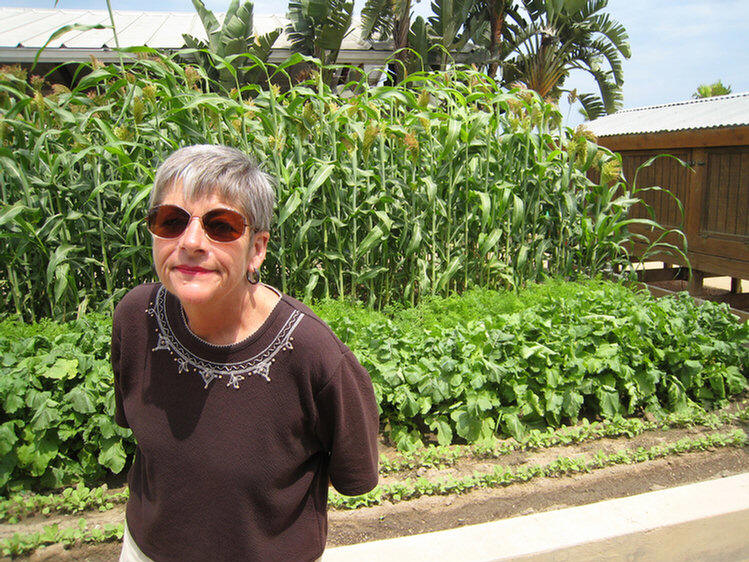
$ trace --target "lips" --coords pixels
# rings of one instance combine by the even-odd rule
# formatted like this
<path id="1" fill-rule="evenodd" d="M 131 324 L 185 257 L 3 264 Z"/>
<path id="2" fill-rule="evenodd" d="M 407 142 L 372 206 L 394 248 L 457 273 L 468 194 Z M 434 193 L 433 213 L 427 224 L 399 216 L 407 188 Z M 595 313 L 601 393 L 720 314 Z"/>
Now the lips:
<path id="1" fill-rule="evenodd" d="M 182 273 L 191 274 L 195 275 L 196 274 L 210 273 L 210 270 L 201 267 L 193 266 L 179 265 L 175 269 Z"/>

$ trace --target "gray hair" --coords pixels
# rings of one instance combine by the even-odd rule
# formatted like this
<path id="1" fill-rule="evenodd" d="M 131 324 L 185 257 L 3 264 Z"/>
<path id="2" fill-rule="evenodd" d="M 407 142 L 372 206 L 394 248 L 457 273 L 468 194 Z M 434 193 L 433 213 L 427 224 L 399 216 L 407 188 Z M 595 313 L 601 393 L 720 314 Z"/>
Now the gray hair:
<path id="1" fill-rule="evenodd" d="M 171 154 L 157 169 L 153 189 L 150 195 L 150 207 L 158 205 L 176 183 L 181 183 L 182 192 L 186 200 L 193 200 L 212 195 L 218 196 L 227 203 L 240 209 L 252 227 L 262 231 L 269 231 L 275 203 L 275 189 L 269 175 L 262 171 L 253 158 L 237 149 L 220 145 L 194 145 L 179 149 Z"/>

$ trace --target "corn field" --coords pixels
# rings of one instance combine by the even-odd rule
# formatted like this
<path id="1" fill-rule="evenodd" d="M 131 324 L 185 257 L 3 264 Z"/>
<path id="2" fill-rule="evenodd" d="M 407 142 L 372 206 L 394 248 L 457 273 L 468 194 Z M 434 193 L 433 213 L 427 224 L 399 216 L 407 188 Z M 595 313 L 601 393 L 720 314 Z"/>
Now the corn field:
<path id="1" fill-rule="evenodd" d="M 4 272 L 0 280 L 1 312 L 37 321 L 40 317 L 68 318 L 86 310 L 108 310 L 132 286 L 153 278 L 149 238 L 143 220 L 156 166 L 174 149 L 195 143 L 223 143 L 253 154 L 277 180 L 278 208 L 262 279 L 299 298 L 355 298 L 375 307 L 416 302 L 423 296 L 463 290 L 471 286 L 518 287 L 549 275 L 593 275 L 627 261 L 629 209 L 637 200 L 637 191 L 620 177 L 620 161 L 580 132 L 562 128 L 558 109 L 527 90 L 504 92 L 487 76 L 467 69 L 415 74 L 396 87 L 370 87 L 365 80 L 351 82 L 334 93 L 324 82 L 319 68 L 307 81 L 289 88 L 240 86 L 227 97 L 209 93 L 205 72 L 141 47 L 138 59 L 126 68 L 95 62 L 82 66 L 73 91 L 7 66 L 0 73 L 0 250 Z M 262 66 L 270 84 L 283 83 L 289 65 Z M 591 169 L 598 170 L 599 183 L 587 178 Z"/>

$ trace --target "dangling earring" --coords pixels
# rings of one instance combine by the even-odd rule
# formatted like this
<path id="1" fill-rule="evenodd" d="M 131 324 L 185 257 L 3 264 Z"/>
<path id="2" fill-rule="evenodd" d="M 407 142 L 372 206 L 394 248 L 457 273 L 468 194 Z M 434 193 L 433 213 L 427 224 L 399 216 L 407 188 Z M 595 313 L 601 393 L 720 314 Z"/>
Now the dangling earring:
<path id="1" fill-rule="evenodd" d="M 258 284 L 260 281 L 260 274 L 258 270 L 253 268 L 253 269 L 247 271 L 246 278 L 249 283 L 253 285 Z"/>

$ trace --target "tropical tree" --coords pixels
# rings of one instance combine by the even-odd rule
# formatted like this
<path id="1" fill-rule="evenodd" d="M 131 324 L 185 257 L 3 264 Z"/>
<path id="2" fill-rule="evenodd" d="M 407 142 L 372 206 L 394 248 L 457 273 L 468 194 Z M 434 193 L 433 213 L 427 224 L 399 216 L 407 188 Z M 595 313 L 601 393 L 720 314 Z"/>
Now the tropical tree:
<path id="1" fill-rule="evenodd" d="M 622 98 L 621 87 L 623 83 L 622 57 L 630 58 L 627 30 L 603 11 L 609 0 L 521 0 L 528 19 L 527 25 L 520 26 L 510 48 L 512 54 L 504 61 L 502 81 L 506 84 L 521 83 L 534 90 L 543 97 L 556 100 L 564 90 L 563 85 L 570 72 L 577 70 L 586 72 L 592 76 L 597 85 L 599 94 L 584 93 L 577 96 L 591 120 L 603 114 L 613 112 L 621 107 Z"/>
<path id="2" fill-rule="evenodd" d="M 433 37 L 433 43 L 441 47 L 441 55 L 440 68 L 444 70 L 447 65 L 449 57 L 459 54 L 471 38 L 477 33 L 478 27 L 483 24 L 480 20 L 470 17 L 477 0 L 433 0 L 431 6 L 433 15 L 428 18 L 429 30 Z"/>
<path id="3" fill-rule="evenodd" d="M 287 30 L 292 50 L 318 59 L 325 65 L 330 65 L 336 63 L 342 42 L 351 29 L 354 1 L 340 0 L 290 0 L 288 17 L 290 21 Z"/>
<path id="4" fill-rule="evenodd" d="M 240 89 L 245 84 L 265 81 L 264 72 L 257 62 L 267 62 L 273 45 L 282 31 L 280 28 L 266 34 L 258 36 L 253 34 L 253 3 L 247 0 L 240 7 L 239 0 L 232 0 L 221 25 L 213 12 L 207 9 L 201 0 L 191 0 L 202 22 L 208 38 L 207 42 L 187 34 L 183 34 L 185 45 L 194 51 L 185 56 L 203 68 L 211 82 L 211 87 L 227 92 L 234 88 Z"/>
<path id="5" fill-rule="evenodd" d="M 711 84 L 701 84 L 697 89 L 695 93 L 694 92 L 691 98 L 698 99 L 730 94 L 732 90 L 730 85 L 723 85 L 721 79 Z"/>
<path id="6" fill-rule="evenodd" d="M 394 66 L 396 81 L 400 81 L 405 73 L 405 68 L 409 66 L 409 54 L 406 48 L 419 47 L 413 41 L 411 26 L 412 4 L 411 0 L 366 0 L 361 15 L 362 20 L 361 31 L 363 39 L 372 39 L 376 34 L 379 40 L 392 40 L 395 53 L 395 57 L 398 62 Z M 426 37 L 423 17 L 416 31 L 421 37 Z"/>
<path id="7" fill-rule="evenodd" d="M 408 34 L 408 51 L 401 51 L 403 54 L 403 64 L 398 64 L 396 75 L 400 81 L 404 75 L 423 70 L 430 70 L 436 52 L 432 49 L 433 45 L 433 40 L 430 34 L 429 25 L 426 19 L 419 15 L 412 24 Z M 405 72 L 402 70 L 405 66 Z M 409 56 L 413 54 L 417 56 Z"/>
<path id="8" fill-rule="evenodd" d="M 468 25 L 474 30 L 472 39 L 476 44 L 485 48 L 487 52 L 487 74 L 493 78 L 496 74 L 502 61 L 506 59 L 509 54 L 507 47 L 513 43 L 512 39 L 516 34 L 519 26 L 524 24 L 518 5 L 514 0 L 475 0 L 469 16 Z M 508 23 L 508 17 L 515 21 Z"/>

